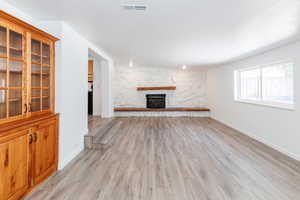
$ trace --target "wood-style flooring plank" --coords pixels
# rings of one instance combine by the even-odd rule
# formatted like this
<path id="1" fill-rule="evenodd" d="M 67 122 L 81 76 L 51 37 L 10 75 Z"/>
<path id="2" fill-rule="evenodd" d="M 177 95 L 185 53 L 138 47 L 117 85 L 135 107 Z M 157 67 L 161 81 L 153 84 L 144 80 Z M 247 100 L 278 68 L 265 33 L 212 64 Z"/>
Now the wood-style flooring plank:
<path id="1" fill-rule="evenodd" d="M 24 200 L 296 200 L 300 199 L 300 163 L 220 123 L 208 118 L 117 118 L 108 120 L 98 119 L 90 119 L 91 124 L 90 129 L 95 133 L 106 124 L 118 123 L 118 130 L 108 129 L 106 134 L 112 134 L 113 144 L 103 151 L 91 150 L 85 150 L 63 170 L 51 177 L 27 196 Z"/>

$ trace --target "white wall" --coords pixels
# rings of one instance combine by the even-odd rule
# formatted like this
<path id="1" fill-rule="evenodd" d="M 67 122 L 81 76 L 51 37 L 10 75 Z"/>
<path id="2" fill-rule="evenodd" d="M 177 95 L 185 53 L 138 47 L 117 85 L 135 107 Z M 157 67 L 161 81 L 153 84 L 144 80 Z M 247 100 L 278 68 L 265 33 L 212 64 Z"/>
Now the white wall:
<path id="1" fill-rule="evenodd" d="M 114 103 L 115 107 L 146 107 L 146 94 L 155 93 L 163 93 L 167 94 L 167 107 L 206 107 L 206 71 L 197 69 L 195 70 L 186 70 L 167 68 L 145 67 L 139 67 L 139 66 L 131 68 L 128 66 L 119 66 L 115 68 L 113 85 L 114 97 Z M 178 88 L 174 91 L 136 91 L 136 86 L 175 86 Z"/>
<path id="2" fill-rule="evenodd" d="M 60 114 L 60 155 L 62 159 L 60 161 L 60 169 L 64 166 L 84 148 L 84 135 L 88 133 L 87 120 L 87 110 L 88 88 L 87 84 L 88 80 L 88 50 L 87 41 L 82 36 L 77 33 L 67 24 L 63 23 L 62 28 L 61 47 L 62 55 L 61 53 L 62 61 L 59 73 L 57 73 L 56 80 L 56 84 L 58 89 L 57 100 L 57 110 Z"/>
<path id="3" fill-rule="evenodd" d="M 300 105 L 300 87 L 299 89 L 300 81 L 300 53 L 300 41 L 281 48 L 237 62 L 209 70 L 207 79 L 208 95 L 209 108 L 211 109 L 211 116 L 216 119 L 257 139 L 278 150 L 287 154 L 296 159 L 300 160 L 300 131 L 299 133 L 300 128 L 299 124 L 300 120 L 300 111 L 298 108 Z M 266 64 L 284 60 L 294 60 L 295 109 L 293 111 L 255 105 L 236 102 L 234 100 L 234 69 L 254 66 L 260 64 Z"/>
<path id="4" fill-rule="evenodd" d="M 104 67 L 110 68 L 103 71 L 103 76 L 112 77 L 113 61 L 106 53 L 96 46 L 88 41 L 81 35 L 75 31 L 66 23 L 62 21 L 41 21 L 37 19 L 34 19 L 25 13 L 1 0 L 0 1 L 0 8 L 5 11 L 43 30 L 52 34 L 60 39 L 56 44 L 56 112 L 60 113 L 59 164 L 59 169 L 61 169 L 76 156 L 79 152 L 83 150 L 84 144 L 84 135 L 87 134 L 88 128 L 87 110 L 88 90 L 88 50 L 91 49 L 98 55 L 100 55 L 106 59 L 108 64 Z M 112 95 L 107 95 L 105 105 L 107 111 L 106 116 L 109 117 L 113 116 Z M 105 89 L 106 93 L 111 94 L 111 83 L 105 83 Z M 109 78 L 104 81 L 112 81 Z"/>
<path id="5" fill-rule="evenodd" d="M 31 16 L 26 13 L 23 12 L 19 9 L 13 6 L 12 6 L 5 1 L 6 0 L 0 0 L 0 8 L 1 10 L 11 14 L 12 15 L 35 26 L 37 26 L 37 21 L 32 18 Z"/>

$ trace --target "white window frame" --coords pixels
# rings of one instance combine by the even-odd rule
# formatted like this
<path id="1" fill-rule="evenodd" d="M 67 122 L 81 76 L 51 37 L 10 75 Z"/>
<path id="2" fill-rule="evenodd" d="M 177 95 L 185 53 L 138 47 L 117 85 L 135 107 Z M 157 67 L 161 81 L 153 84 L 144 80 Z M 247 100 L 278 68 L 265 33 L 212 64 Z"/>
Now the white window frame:
<path id="1" fill-rule="evenodd" d="M 294 70 L 294 62 L 290 60 L 286 60 L 288 61 L 283 61 L 271 63 L 270 64 L 258 65 L 257 66 L 240 69 L 234 71 L 234 99 L 236 102 L 253 104 L 257 105 L 266 106 L 284 109 L 293 110 L 295 109 L 295 103 L 294 105 L 295 99 L 295 82 L 294 77 L 295 79 Z M 262 80 L 263 78 L 262 73 L 262 69 L 273 65 L 280 64 L 286 64 L 290 62 L 293 66 L 293 103 L 289 103 L 273 101 L 267 101 L 263 100 L 262 87 Z M 255 100 L 245 99 L 241 98 L 241 87 L 240 89 L 241 83 L 241 77 L 240 79 L 241 72 L 243 72 L 251 70 L 255 70 L 256 69 L 260 69 L 259 95 L 260 99 L 261 100 Z"/>

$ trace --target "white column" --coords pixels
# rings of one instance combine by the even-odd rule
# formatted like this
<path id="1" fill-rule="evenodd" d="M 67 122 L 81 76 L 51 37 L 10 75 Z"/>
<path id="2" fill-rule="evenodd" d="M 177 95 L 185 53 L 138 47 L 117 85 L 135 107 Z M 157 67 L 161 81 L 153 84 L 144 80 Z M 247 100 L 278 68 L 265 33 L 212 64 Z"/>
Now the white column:
<path id="1" fill-rule="evenodd" d="M 109 61 L 102 61 L 101 63 L 102 81 L 102 95 L 103 93 L 102 100 L 102 117 L 107 118 L 113 117 L 114 114 L 113 109 L 113 99 L 112 84 L 113 66 L 113 62 Z"/>
<path id="2" fill-rule="evenodd" d="M 96 59 L 94 60 L 93 71 L 93 79 L 94 77 L 93 84 L 93 115 L 96 116 L 102 116 L 102 98 L 104 94 L 103 95 L 102 82 L 102 75 L 101 71 L 102 69 L 101 62 L 100 62 Z"/>

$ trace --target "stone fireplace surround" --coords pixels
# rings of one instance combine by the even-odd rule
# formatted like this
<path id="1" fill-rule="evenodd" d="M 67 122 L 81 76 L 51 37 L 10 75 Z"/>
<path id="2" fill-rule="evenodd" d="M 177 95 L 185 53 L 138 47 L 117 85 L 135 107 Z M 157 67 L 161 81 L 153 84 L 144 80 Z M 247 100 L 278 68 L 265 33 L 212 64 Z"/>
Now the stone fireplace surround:
<path id="1" fill-rule="evenodd" d="M 143 108 L 131 107 L 123 107 L 124 109 L 123 111 L 121 106 L 117 108 L 119 109 L 115 109 L 115 116 L 118 117 L 209 117 L 210 115 L 210 111 L 203 108 L 203 110 L 202 110 L 198 108 L 193 109 L 192 107 L 186 109 L 183 107 L 167 106 L 170 104 L 168 100 L 170 99 L 167 94 L 163 93 L 169 91 L 164 91 L 159 93 L 159 91 L 153 91 L 155 90 L 151 91 L 146 91 L 142 92 L 147 94 L 143 94 L 145 97 L 146 106 Z M 148 108 L 147 95 L 163 95 L 165 103 L 164 108 Z M 129 111 L 124 111 L 124 110 L 128 110 Z"/>
<path id="2" fill-rule="evenodd" d="M 146 94 L 166 94 L 166 108 L 199 108 L 206 107 L 206 70 L 185 70 L 165 68 L 137 67 L 130 68 L 125 66 L 118 66 L 115 70 L 113 83 L 114 97 L 114 104 L 115 108 L 146 108 Z M 209 115 L 209 111 L 193 112 L 186 112 L 182 111 L 178 112 L 173 111 L 171 112 L 153 112 L 149 111 L 145 112 L 132 112 L 115 112 L 115 116 L 186 116 L 205 117 Z M 169 87 L 172 86 L 176 86 L 176 90 L 154 90 L 138 91 L 137 87 Z"/>

